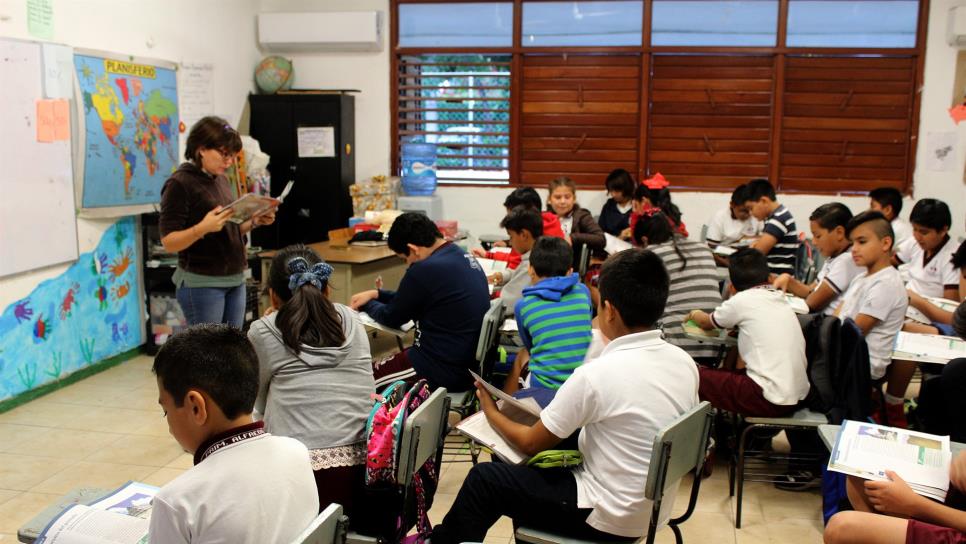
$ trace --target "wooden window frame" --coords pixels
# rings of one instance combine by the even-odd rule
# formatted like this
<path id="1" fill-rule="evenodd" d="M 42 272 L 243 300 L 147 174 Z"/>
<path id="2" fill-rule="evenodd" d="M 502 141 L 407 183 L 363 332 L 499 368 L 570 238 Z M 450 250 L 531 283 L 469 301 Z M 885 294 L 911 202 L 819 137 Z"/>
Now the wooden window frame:
<path id="1" fill-rule="evenodd" d="M 773 55 L 775 60 L 769 179 L 779 180 L 777 189 L 787 192 L 813 194 L 865 194 L 867 190 L 847 187 L 825 190 L 783 189 L 780 182 L 780 160 L 784 104 L 785 60 L 788 55 L 890 56 L 911 57 L 915 58 L 912 104 L 907 133 L 907 169 L 902 191 L 907 195 L 912 193 L 920 114 L 930 0 L 919 0 L 916 45 L 911 48 L 786 47 L 788 11 L 790 0 L 778 0 L 779 6 L 775 47 L 651 46 L 653 0 L 642 0 L 642 46 L 589 47 L 585 46 L 522 46 L 522 12 L 524 2 L 547 2 L 556 0 L 504 0 L 513 4 L 513 41 L 511 47 L 399 47 L 399 6 L 403 4 L 437 4 L 475 1 L 471 0 L 390 0 L 390 69 L 391 170 L 398 175 L 400 165 L 398 123 L 398 61 L 400 56 L 427 54 L 511 54 L 509 175 L 510 187 L 526 186 L 519 182 L 521 145 L 519 132 L 522 102 L 522 59 L 524 54 L 607 53 L 635 53 L 641 56 L 640 126 L 637 176 L 648 175 L 647 152 L 650 103 L 650 71 L 652 55 L 664 53 L 746 54 Z M 674 188 L 694 192 L 721 192 L 720 188 L 684 185 Z M 600 189 L 604 178 L 599 185 L 582 185 L 581 188 Z"/>

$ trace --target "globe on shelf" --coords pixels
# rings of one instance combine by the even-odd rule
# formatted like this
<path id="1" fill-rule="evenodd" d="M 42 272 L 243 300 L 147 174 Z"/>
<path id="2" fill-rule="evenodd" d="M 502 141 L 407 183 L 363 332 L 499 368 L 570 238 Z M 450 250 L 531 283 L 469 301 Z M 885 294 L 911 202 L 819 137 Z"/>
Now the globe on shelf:
<path id="1" fill-rule="evenodd" d="M 260 92 L 264 94 L 274 94 L 280 91 L 290 89 L 294 78 L 294 69 L 291 60 L 278 56 L 269 56 L 262 60 L 256 68 L 254 76 L 256 84 Z"/>

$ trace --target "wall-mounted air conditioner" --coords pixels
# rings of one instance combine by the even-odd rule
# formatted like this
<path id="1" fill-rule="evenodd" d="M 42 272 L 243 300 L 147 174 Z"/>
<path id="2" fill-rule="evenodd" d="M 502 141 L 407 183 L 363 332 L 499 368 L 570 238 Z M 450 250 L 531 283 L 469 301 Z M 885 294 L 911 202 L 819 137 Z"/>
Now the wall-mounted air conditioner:
<path id="1" fill-rule="evenodd" d="M 947 26 L 947 41 L 950 46 L 961 48 L 966 48 L 966 5 L 959 5 L 950 9 Z"/>
<path id="2" fill-rule="evenodd" d="M 257 17 L 258 41 L 263 49 L 274 52 L 299 51 L 378 51 L 382 49 L 382 19 L 380 11 L 360 11 L 353 12 L 259 13 Z"/>

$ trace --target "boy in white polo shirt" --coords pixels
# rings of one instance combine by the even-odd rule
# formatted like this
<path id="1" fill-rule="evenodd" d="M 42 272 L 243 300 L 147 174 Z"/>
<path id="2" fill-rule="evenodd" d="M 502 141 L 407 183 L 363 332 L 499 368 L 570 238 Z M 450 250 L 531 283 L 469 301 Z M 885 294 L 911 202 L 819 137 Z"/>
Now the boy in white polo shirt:
<path id="1" fill-rule="evenodd" d="M 881 380 L 888 373 L 885 397 L 885 414 L 873 414 L 876 420 L 893 426 L 906 427 L 906 420 L 903 410 L 903 400 L 906 389 L 917 364 L 906 361 L 892 361 L 891 354 L 895 339 L 904 322 L 908 301 L 900 274 L 891 264 L 893 232 L 890 222 L 879 212 L 867 211 L 857 215 L 849 222 L 847 231 L 852 244 L 851 253 L 857 265 L 866 268 L 866 272 L 853 281 L 838 314 L 841 319 L 851 318 L 862 331 L 868 347 L 872 380 Z"/>
<path id="2" fill-rule="evenodd" d="M 752 216 L 750 210 L 745 204 L 745 198 L 747 190 L 746 185 L 742 184 L 734 189 L 731 196 L 728 208 L 719 210 L 712 218 L 708 225 L 706 240 L 709 246 L 713 249 L 720 244 L 730 246 L 742 241 L 750 241 L 761 235 L 762 223 Z"/>
<path id="3" fill-rule="evenodd" d="M 611 256 L 601 268 L 599 320 L 602 334 L 612 339 L 598 358 L 579 367 L 560 389 L 534 426 L 519 425 L 503 415 L 483 388 L 477 388 L 482 408 L 492 426 L 520 451 L 532 455 L 555 446 L 579 429 L 579 447 L 585 462 L 576 470 L 550 470 L 496 463 L 480 463 L 470 470 L 449 513 L 433 531 L 432 544 L 482 542 L 489 527 L 505 514 L 517 523 L 597 542 L 623 537 L 640 537 L 647 531 L 652 504 L 643 495 L 655 433 L 697 405 L 698 374 L 694 361 L 683 350 L 664 341 L 654 324 L 663 313 L 669 286 L 669 277 L 659 256 L 642 249 L 630 249 Z M 662 509 L 662 521 L 667 519 L 675 492 L 669 491 Z"/>
<path id="4" fill-rule="evenodd" d="M 853 279 L 863 273 L 863 269 L 854 263 L 850 250 L 851 243 L 846 234 L 846 227 L 853 214 L 844 204 L 833 202 L 822 205 L 814 210 L 809 218 L 813 243 L 825 259 L 823 266 L 813 284 L 804 284 L 785 272 L 773 281 L 774 287 L 804 299 L 811 312 L 821 311 L 827 315 L 833 315 L 842 303 L 842 296 L 848 289 Z"/>
<path id="5" fill-rule="evenodd" d="M 709 314 L 699 310 L 692 311 L 689 317 L 705 330 L 739 328 L 737 370 L 700 368 L 700 399 L 709 401 L 715 407 L 748 416 L 781 417 L 792 412 L 809 391 L 804 339 L 799 322 L 783 292 L 772 287 L 768 281 L 769 276 L 768 263 L 764 255 L 756 250 L 748 248 L 737 251 L 729 257 L 729 272 L 733 296 Z"/>
<path id="6" fill-rule="evenodd" d="M 194 466 L 163 487 L 154 498 L 149 530 L 149 542 L 158 544 L 205 543 L 261 544 L 271 542 L 290 542 L 309 525 L 319 512 L 319 500 L 308 452 L 303 444 L 291 438 L 274 436 L 265 432 L 263 422 L 253 422 L 252 412 L 258 389 L 258 358 L 244 332 L 227 325 L 204 324 L 195 326 L 170 338 L 156 355 L 153 370 L 157 377 L 160 403 L 173 436 L 184 449 L 194 455 Z"/>
<path id="7" fill-rule="evenodd" d="M 960 274 L 951 261 L 957 247 L 948 234 L 951 224 L 951 213 L 946 203 L 935 199 L 927 198 L 917 201 L 910 215 L 913 228 L 913 238 L 897 247 L 896 256 L 897 264 L 908 264 L 909 279 L 907 283 L 908 289 L 922 296 L 943 298 L 959 301 L 959 282 Z"/>
<path id="8" fill-rule="evenodd" d="M 903 198 L 901 192 L 897 189 L 890 187 L 880 187 L 869 192 L 870 202 L 870 210 L 881 212 L 891 224 L 895 238 L 893 245 L 894 249 L 899 247 L 907 240 L 913 238 L 913 228 L 909 223 L 899 216 L 903 207 Z"/>

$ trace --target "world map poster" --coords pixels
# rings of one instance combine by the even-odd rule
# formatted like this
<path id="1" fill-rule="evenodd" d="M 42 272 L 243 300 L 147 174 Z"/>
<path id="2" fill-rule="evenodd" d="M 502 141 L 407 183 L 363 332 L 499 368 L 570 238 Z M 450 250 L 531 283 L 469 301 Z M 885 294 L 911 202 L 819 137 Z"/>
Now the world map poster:
<path id="1" fill-rule="evenodd" d="M 82 208 L 97 208 L 158 203 L 163 183 L 178 166 L 178 107 L 175 68 L 124 61 L 105 56 L 75 54 L 74 63 L 80 92 L 79 115 L 83 120 L 83 181 Z"/>

